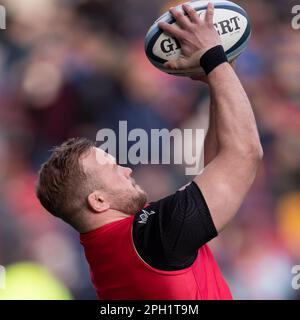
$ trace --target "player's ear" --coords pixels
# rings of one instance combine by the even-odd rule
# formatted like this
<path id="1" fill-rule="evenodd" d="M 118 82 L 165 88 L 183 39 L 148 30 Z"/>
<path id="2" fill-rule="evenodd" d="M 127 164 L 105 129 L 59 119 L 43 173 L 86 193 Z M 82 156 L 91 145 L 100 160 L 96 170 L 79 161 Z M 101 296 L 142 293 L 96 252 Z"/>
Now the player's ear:
<path id="1" fill-rule="evenodd" d="M 88 195 L 88 199 L 87 199 L 89 207 L 96 213 L 100 213 L 105 211 L 109 209 L 110 207 L 109 203 L 105 201 L 103 195 L 99 192 L 101 191 L 94 191 Z"/>

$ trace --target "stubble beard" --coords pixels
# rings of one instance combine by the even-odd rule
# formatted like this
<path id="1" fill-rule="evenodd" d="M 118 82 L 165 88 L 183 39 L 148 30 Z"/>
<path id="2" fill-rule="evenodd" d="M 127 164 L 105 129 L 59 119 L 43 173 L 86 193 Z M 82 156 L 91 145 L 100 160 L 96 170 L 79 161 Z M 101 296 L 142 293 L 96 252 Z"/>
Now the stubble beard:
<path id="1" fill-rule="evenodd" d="M 134 215 L 142 209 L 144 208 L 147 202 L 147 195 L 145 191 L 141 189 L 138 185 L 133 186 L 135 187 L 136 192 L 134 193 L 131 191 L 127 190 L 124 192 L 119 192 L 115 195 L 116 197 L 116 203 L 115 208 L 119 211 L 126 214 L 130 215 Z"/>

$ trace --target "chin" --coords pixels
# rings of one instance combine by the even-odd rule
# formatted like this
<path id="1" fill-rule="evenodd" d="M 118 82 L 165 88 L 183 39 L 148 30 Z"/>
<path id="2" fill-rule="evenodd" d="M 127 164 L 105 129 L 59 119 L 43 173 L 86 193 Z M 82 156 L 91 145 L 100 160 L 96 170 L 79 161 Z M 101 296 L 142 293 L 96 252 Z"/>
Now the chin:
<path id="1" fill-rule="evenodd" d="M 135 185 L 134 187 L 136 191 L 137 189 L 137 192 L 141 193 L 141 192 L 145 193 L 145 192 L 139 185 Z"/>
<path id="2" fill-rule="evenodd" d="M 146 204 L 148 199 L 147 200 L 147 195 L 145 191 L 140 188 L 139 188 L 137 193 L 131 200 L 131 211 L 130 209 L 131 214 L 136 214 L 136 213 L 144 208 Z"/>
<path id="3" fill-rule="evenodd" d="M 118 203 L 116 203 L 115 208 L 120 211 L 126 214 L 130 215 L 134 215 L 145 207 L 145 205 L 147 202 L 147 196 L 146 192 L 136 185 L 133 190 L 128 190 L 124 193 L 120 192 L 116 198 L 118 199 Z"/>

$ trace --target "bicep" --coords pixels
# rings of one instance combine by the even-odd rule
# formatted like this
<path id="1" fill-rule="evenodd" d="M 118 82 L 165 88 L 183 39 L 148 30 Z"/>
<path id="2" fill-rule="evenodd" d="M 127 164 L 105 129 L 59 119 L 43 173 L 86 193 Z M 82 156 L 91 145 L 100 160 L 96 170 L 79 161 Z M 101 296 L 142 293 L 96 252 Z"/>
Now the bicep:
<path id="1" fill-rule="evenodd" d="M 255 177 L 256 169 L 251 161 L 245 157 L 234 157 L 231 155 L 223 154 L 218 156 L 206 166 L 202 173 L 195 178 L 194 181 L 200 188 L 204 196 L 212 217 L 215 226 L 218 232 L 222 230 L 234 216 L 238 210 Z"/>

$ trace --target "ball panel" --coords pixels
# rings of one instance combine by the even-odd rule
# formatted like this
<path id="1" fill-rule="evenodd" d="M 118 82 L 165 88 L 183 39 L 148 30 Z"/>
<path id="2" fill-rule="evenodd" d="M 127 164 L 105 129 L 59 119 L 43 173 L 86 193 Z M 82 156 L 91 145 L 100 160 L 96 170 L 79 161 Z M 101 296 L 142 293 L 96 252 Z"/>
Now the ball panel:
<path id="1" fill-rule="evenodd" d="M 221 37 L 222 43 L 223 46 L 229 61 L 234 60 L 246 47 L 251 34 L 251 29 L 247 13 L 240 7 L 232 2 L 215 0 L 215 13 L 214 20 L 215 26 Z M 170 23 L 176 23 L 174 19 L 168 11 L 159 17 L 149 30 L 146 36 L 145 43 L 145 52 L 151 63 L 162 71 L 167 73 L 176 75 L 189 76 L 199 72 L 204 73 L 203 69 L 199 68 L 187 70 L 172 70 L 164 68 L 163 65 L 166 61 L 178 59 L 180 52 L 180 44 L 176 39 L 164 34 L 162 30 L 159 29 L 157 23 L 163 21 Z M 194 7 L 200 16 L 204 14 L 208 1 L 197 1 L 189 3 L 189 4 Z M 182 11 L 181 5 L 177 8 Z"/>

